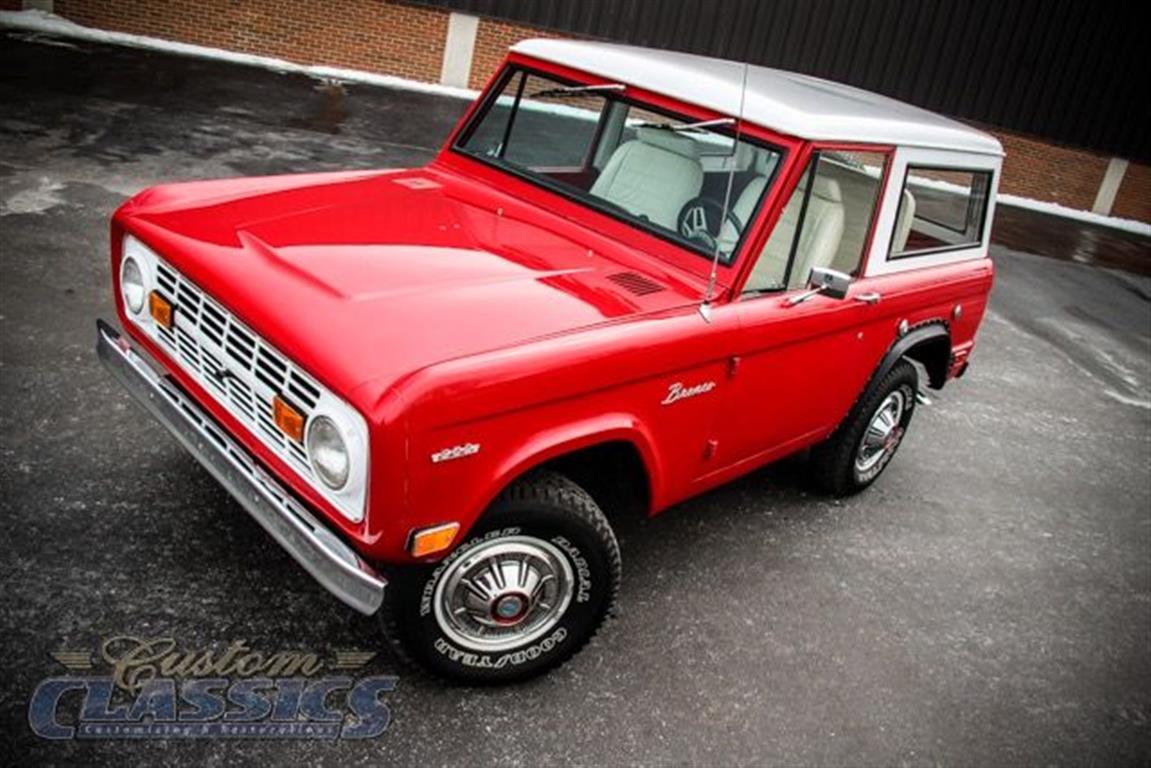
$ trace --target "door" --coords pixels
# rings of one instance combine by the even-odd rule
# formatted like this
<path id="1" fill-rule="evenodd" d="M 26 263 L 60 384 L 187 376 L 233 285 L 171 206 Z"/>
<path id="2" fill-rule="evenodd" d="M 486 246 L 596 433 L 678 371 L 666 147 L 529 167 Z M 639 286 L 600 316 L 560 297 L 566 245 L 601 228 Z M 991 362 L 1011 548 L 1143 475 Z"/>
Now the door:
<path id="1" fill-rule="evenodd" d="M 770 461 L 826 436 L 847 413 L 892 337 L 878 326 L 884 325 L 878 297 L 862 275 L 864 257 L 873 234 L 876 208 L 884 182 L 890 152 L 819 149 L 811 159 L 760 253 L 740 297 L 730 306 L 739 318 L 731 391 L 717 453 L 721 466 Z M 812 267 L 831 268 L 854 277 L 846 299 L 808 294 L 806 288 Z"/>

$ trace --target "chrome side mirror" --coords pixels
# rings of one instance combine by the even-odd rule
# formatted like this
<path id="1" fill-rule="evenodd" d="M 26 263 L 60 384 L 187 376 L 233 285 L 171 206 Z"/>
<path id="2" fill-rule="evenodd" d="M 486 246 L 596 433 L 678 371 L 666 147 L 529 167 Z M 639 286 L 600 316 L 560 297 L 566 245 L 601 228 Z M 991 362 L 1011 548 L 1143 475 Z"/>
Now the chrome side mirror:
<path id="1" fill-rule="evenodd" d="M 846 298 L 851 281 L 851 275 L 828 268 L 814 267 L 811 270 L 808 283 L 810 288 L 832 298 L 839 299 Z"/>
<path id="2" fill-rule="evenodd" d="M 847 297 L 852 278 L 848 274 L 824 267 L 812 267 L 808 282 L 809 289 L 803 293 L 794 296 L 787 300 L 787 306 L 795 306 L 821 294 L 837 299 L 843 299 Z"/>

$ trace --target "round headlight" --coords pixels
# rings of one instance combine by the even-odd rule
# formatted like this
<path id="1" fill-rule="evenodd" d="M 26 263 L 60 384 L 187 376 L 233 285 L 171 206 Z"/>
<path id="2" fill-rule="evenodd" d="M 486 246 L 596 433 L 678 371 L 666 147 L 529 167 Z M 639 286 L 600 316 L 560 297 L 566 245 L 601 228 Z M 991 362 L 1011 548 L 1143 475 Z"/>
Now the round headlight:
<path id="1" fill-rule="evenodd" d="M 121 289 L 126 306 L 132 314 L 138 314 L 144 309 L 146 290 L 142 272 L 136 260 L 129 256 L 123 260 L 121 271 Z"/>
<path id="2" fill-rule="evenodd" d="M 307 450 L 313 469 L 325 485 L 334 490 L 338 490 L 344 487 L 348 480 L 350 465 L 350 460 L 346 445 L 338 427 L 330 418 L 321 415 L 314 417 L 308 431 L 306 441 Z"/>

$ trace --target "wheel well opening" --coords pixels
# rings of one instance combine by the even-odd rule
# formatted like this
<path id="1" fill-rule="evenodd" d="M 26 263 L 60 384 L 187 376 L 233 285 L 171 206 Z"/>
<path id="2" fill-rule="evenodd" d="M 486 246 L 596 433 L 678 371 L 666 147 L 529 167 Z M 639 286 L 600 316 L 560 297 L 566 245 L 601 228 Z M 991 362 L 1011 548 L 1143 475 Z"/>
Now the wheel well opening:
<path id="1" fill-rule="evenodd" d="M 927 372 L 931 389 L 941 389 L 946 382 L 951 356 L 951 346 L 948 336 L 938 336 L 917 343 L 906 352 L 904 356 L 921 365 Z"/>
<path id="2" fill-rule="evenodd" d="M 651 500 L 650 478 L 641 455 L 633 444 L 625 441 L 612 441 L 572 452 L 552 459 L 538 467 L 559 473 L 581 486 L 609 518 L 646 516 L 650 510 Z"/>

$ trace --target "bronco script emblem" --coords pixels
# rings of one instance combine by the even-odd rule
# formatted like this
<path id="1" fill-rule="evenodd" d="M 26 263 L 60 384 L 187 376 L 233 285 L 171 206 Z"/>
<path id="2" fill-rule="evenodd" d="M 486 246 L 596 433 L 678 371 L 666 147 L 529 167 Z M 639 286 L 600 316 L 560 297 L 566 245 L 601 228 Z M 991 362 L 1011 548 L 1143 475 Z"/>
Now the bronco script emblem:
<path id="1" fill-rule="evenodd" d="M 661 402 L 662 405 L 669 405 L 684 399 L 687 399 L 711 392 L 718 385 L 713 381 L 708 381 L 689 387 L 677 381 L 669 386 L 667 395 Z"/>
<path id="2" fill-rule="evenodd" d="M 475 443 L 466 443 L 451 448 L 447 448 L 432 454 L 430 458 L 433 463 L 441 463 L 474 455 L 480 451 L 480 445 Z"/>

